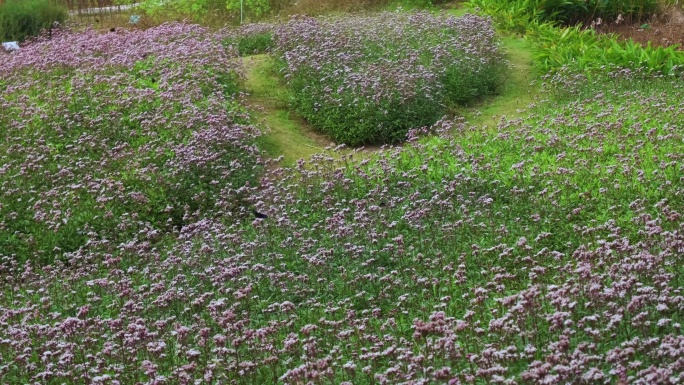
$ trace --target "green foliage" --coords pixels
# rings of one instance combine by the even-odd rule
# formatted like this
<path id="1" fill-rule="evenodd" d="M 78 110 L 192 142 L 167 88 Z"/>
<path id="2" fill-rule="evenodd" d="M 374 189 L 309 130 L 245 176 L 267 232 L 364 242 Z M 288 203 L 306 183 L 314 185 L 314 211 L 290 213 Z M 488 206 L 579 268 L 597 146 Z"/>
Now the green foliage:
<path id="1" fill-rule="evenodd" d="M 4 41 L 13 40 L 22 41 L 31 36 L 36 36 L 43 30 L 52 28 L 55 22 L 62 23 L 67 19 L 68 15 L 66 8 L 52 4 L 47 0 L 9 0 L 3 4 L 0 2 L 0 40 Z"/>
<path id="2" fill-rule="evenodd" d="M 202 18 L 211 12 L 216 12 L 225 8 L 225 0 L 175 0 L 170 2 L 163 0 L 145 0 L 139 3 L 141 8 L 148 14 L 152 16 L 156 16 L 174 14 L 188 15 L 197 20 Z"/>
<path id="3" fill-rule="evenodd" d="M 263 24 L 246 24 L 245 26 L 228 33 L 226 39 L 223 41 L 224 45 L 232 45 L 237 51 L 240 56 L 246 56 L 250 55 L 268 53 L 274 48 L 273 33 L 273 25 Z"/>
<path id="4" fill-rule="evenodd" d="M 536 44 L 535 61 L 537 66 L 544 71 L 554 71 L 566 66 L 574 70 L 586 70 L 599 69 L 605 67 L 616 67 L 670 75 L 680 73 L 684 64 L 684 52 L 678 50 L 676 46 L 664 47 L 653 47 L 649 44 L 645 47 L 630 40 L 626 42 L 620 42 L 614 35 L 600 35 L 591 29 L 583 29 L 578 27 L 559 28 L 547 24 L 539 26 L 530 37 Z"/>
<path id="5" fill-rule="evenodd" d="M 570 0 L 470 0 L 469 5 L 492 17 L 500 29 L 509 33 L 524 34 L 536 45 L 534 58 L 536 66 L 544 72 L 557 70 L 563 67 L 568 67 L 574 71 L 619 68 L 637 69 L 649 73 L 675 74 L 680 72 L 684 63 L 684 53 L 675 46 L 663 47 L 643 46 L 633 41 L 619 41 L 616 36 L 598 34 L 592 29 L 584 29 L 581 24 L 598 18 L 609 20 L 621 15 L 626 18 L 638 19 L 653 14 L 657 9 L 657 3 L 653 1 L 592 1 L 587 2 Z M 563 24 L 577 24 L 567 27 L 559 27 Z"/>
<path id="6" fill-rule="evenodd" d="M 237 41 L 238 51 L 240 55 L 244 55 L 259 54 L 269 52 L 273 47 L 273 33 L 261 33 L 263 34 L 252 35 L 243 37 Z"/>
<path id="7" fill-rule="evenodd" d="M 432 7 L 432 6 L 448 2 L 444 0 L 396 0 L 389 4 L 390 8 L 395 8 L 400 7 L 404 9 L 420 9 Z"/>
<path id="8" fill-rule="evenodd" d="M 264 15 L 269 12 L 271 8 L 269 0 L 226 0 L 226 8 L 230 11 L 235 12 L 239 12 L 242 10 L 246 19 L 256 19 Z"/>
<path id="9" fill-rule="evenodd" d="M 545 4 L 545 9 L 547 9 L 556 15 L 556 19 L 566 24 L 573 24 L 581 22 L 587 24 L 593 20 L 599 18 L 611 21 L 617 19 L 619 15 L 628 20 L 644 20 L 658 12 L 659 2 L 656 0 L 590 0 L 586 2 L 574 0 L 557 1 L 556 5 L 551 1 L 552 4 Z"/>
<path id="10" fill-rule="evenodd" d="M 140 3 L 142 8 L 150 15 L 162 15 L 172 13 L 190 16 L 197 20 L 204 19 L 213 14 L 222 12 L 227 14 L 235 21 L 240 21 L 241 5 L 245 20 L 256 20 L 266 15 L 273 9 L 272 3 L 278 3 L 278 1 L 262 0 L 175 0 L 171 2 L 163 0 L 145 0 Z"/>
<path id="11" fill-rule="evenodd" d="M 471 0 L 467 3 L 470 8 L 478 9 L 483 13 L 491 16 L 500 30 L 510 33 L 524 35 L 529 28 L 539 23 L 542 18 L 542 10 L 536 7 L 537 0 Z"/>
<path id="12" fill-rule="evenodd" d="M 608 21 L 616 20 L 619 15 L 628 20 L 642 20 L 658 12 L 659 4 L 657 0 L 470 0 L 468 4 L 474 8 L 478 8 L 490 15 L 506 30 L 519 33 L 524 33 L 530 23 L 542 22 L 559 23 L 565 25 L 588 24 L 599 18 Z"/>

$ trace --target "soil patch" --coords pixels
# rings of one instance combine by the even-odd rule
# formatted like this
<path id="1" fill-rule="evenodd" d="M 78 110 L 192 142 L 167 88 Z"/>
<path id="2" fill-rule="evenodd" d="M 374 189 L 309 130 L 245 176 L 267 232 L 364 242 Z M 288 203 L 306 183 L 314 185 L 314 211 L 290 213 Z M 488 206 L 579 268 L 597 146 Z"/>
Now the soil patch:
<path id="1" fill-rule="evenodd" d="M 601 33 L 617 33 L 622 41 L 631 39 L 645 46 L 650 42 L 652 46 L 658 46 L 667 47 L 675 45 L 679 45 L 678 50 L 684 50 L 684 11 L 679 7 L 671 7 L 664 15 L 652 18 L 648 21 L 634 24 L 618 23 L 608 23 L 596 26 L 595 29 Z"/>

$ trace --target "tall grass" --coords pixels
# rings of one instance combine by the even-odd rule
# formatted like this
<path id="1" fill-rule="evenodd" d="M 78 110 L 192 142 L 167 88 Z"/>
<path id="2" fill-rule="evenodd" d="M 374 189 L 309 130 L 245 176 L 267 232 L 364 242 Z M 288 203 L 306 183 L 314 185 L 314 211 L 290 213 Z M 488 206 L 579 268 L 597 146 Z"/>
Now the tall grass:
<path id="1" fill-rule="evenodd" d="M 22 41 L 31 36 L 36 36 L 43 30 L 48 30 L 54 27 L 54 23 L 63 23 L 68 17 L 67 8 L 56 5 L 48 0 L 7 0 L 3 3 L 0 3 L 0 41 L 6 41 L 13 40 Z"/>

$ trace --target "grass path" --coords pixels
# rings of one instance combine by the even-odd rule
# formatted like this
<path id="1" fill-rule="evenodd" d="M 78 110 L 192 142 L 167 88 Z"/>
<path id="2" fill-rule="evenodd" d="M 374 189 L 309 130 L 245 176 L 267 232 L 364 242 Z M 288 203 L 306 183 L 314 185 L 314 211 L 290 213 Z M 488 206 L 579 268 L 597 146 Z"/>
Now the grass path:
<path id="1" fill-rule="evenodd" d="M 531 84 L 536 77 L 536 71 L 533 66 L 532 49 L 532 44 L 522 38 L 506 37 L 502 39 L 503 47 L 506 51 L 511 68 L 509 75 L 500 95 L 486 100 L 473 107 L 466 108 L 458 112 L 465 117 L 469 124 L 486 129 L 495 129 L 501 118 L 505 117 L 510 120 L 520 116 L 525 109 L 535 100 L 539 93 L 539 84 Z"/>
<path id="2" fill-rule="evenodd" d="M 324 152 L 325 148 L 334 145 L 329 139 L 313 130 L 305 120 L 289 109 L 287 102 L 287 92 L 272 69 L 271 58 L 265 54 L 243 57 L 243 64 L 247 71 L 247 77 L 245 86 L 248 94 L 246 101 L 259 120 L 261 128 L 267 132 L 260 139 L 260 146 L 269 156 L 275 158 L 282 155 L 284 165 L 292 165 L 299 159 L 308 159 L 311 155 Z"/>
<path id="3" fill-rule="evenodd" d="M 260 126 L 266 133 L 259 140 L 260 147 L 272 158 L 283 156 L 283 165 L 294 165 L 298 159 L 308 159 L 311 155 L 324 152 L 326 148 L 335 145 L 329 138 L 317 132 L 302 118 L 289 108 L 287 101 L 287 92 L 272 67 L 272 60 L 267 54 L 242 57 L 243 64 L 247 71 L 245 87 L 247 93 L 246 102 L 260 122 Z M 530 85 L 534 77 L 531 44 L 520 38 L 507 37 L 502 39 L 503 47 L 507 52 L 512 69 L 500 95 L 483 101 L 474 106 L 457 111 L 457 114 L 464 116 L 469 124 L 484 129 L 496 129 L 498 123 L 503 116 L 509 119 L 517 118 L 527 106 L 534 101 L 539 87 Z M 374 152 L 378 148 L 369 148 L 367 152 Z"/>

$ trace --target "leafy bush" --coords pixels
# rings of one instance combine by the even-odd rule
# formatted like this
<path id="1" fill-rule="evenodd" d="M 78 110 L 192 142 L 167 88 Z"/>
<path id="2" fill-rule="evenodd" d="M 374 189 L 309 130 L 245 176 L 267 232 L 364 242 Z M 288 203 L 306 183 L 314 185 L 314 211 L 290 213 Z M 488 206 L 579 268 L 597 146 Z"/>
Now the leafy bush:
<path id="1" fill-rule="evenodd" d="M 525 31 L 528 23 L 543 22 L 559 23 L 565 25 L 588 24 L 599 18 L 605 21 L 613 21 L 620 15 L 627 20 L 638 21 L 649 17 L 657 12 L 659 8 L 658 0 L 470 0 L 469 5 L 474 8 L 478 8 L 491 15 L 502 25 L 509 30 L 520 33 Z"/>
<path id="2" fill-rule="evenodd" d="M 145 12 L 151 19 L 164 20 L 172 20 L 189 19 L 206 23 L 210 23 L 217 18 L 221 20 L 223 25 L 230 18 L 230 14 L 226 8 L 226 0 L 176 0 L 172 1 L 162 0 L 143 0 L 138 3 L 139 9 Z M 239 21 L 239 14 L 237 19 L 233 18 L 233 21 Z"/>
<path id="3" fill-rule="evenodd" d="M 290 3 L 290 0 L 179 0 L 169 1 L 163 0 L 141 0 L 140 7 L 152 16 L 174 15 L 174 14 L 192 18 L 196 20 L 211 20 L 218 17 L 223 25 L 227 20 L 237 25 L 241 20 L 241 16 L 247 21 L 255 21 L 272 14 L 278 11 Z"/>
<path id="4" fill-rule="evenodd" d="M 535 64 L 544 72 L 557 70 L 566 67 L 573 71 L 598 70 L 605 73 L 605 69 L 624 68 L 648 73 L 679 74 L 684 68 L 684 53 L 676 47 L 654 47 L 649 44 L 645 47 L 633 41 L 619 41 L 616 36 L 599 34 L 592 29 L 586 29 L 579 25 L 564 27 L 558 25 L 559 20 L 567 21 L 575 17 L 563 11 L 554 11 L 551 18 L 546 12 L 545 3 L 535 0 L 472 0 L 469 5 L 480 8 L 483 13 L 491 15 L 499 28 L 510 33 L 524 34 L 535 43 Z M 644 7 L 648 7 L 649 2 L 635 2 Z"/>
<path id="5" fill-rule="evenodd" d="M 365 11 L 370 10 L 376 10 L 386 5 L 389 0 L 298 0 L 283 8 L 284 15 L 303 15 L 314 16 L 335 13 L 348 13 Z"/>
<path id="6" fill-rule="evenodd" d="M 680 73 L 684 70 L 684 53 L 674 46 L 666 47 L 653 47 L 649 44 L 645 47 L 630 40 L 625 42 L 618 41 L 615 36 L 597 34 L 594 30 L 577 27 L 557 28 L 550 25 L 540 25 L 530 37 L 536 42 L 535 62 L 544 71 L 553 71 L 564 67 L 568 67 L 576 71 L 580 71 L 605 68 L 624 68 L 668 75 L 674 75 Z"/>
<path id="7" fill-rule="evenodd" d="M 269 52 L 273 49 L 274 45 L 273 37 L 274 25 L 257 23 L 248 23 L 236 29 L 231 29 L 223 31 L 227 37 L 223 40 L 225 45 L 233 45 L 237 50 L 239 55 L 242 56 Z"/>
<path id="8" fill-rule="evenodd" d="M 543 21 L 557 21 L 567 25 L 574 25 L 580 23 L 588 25 L 591 21 L 601 18 L 606 21 L 611 21 L 616 20 L 619 15 L 630 21 L 637 21 L 647 18 L 656 13 L 659 6 L 658 0 L 591 0 L 587 1 L 583 0 L 539 0 L 536 9 L 541 9 L 543 13 Z"/>
<path id="9" fill-rule="evenodd" d="M 257 19 L 262 16 L 268 13 L 271 9 L 271 0 L 226 0 L 226 8 L 230 11 L 243 13 L 243 19 L 245 16 L 249 19 Z"/>
<path id="10" fill-rule="evenodd" d="M 494 33 L 489 20 L 475 16 L 455 17 L 436 16 L 426 13 L 405 14 L 401 13 L 385 13 L 376 16 L 319 20 L 308 18 L 295 18 L 275 31 L 276 50 L 283 77 L 291 91 L 294 106 L 309 122 L 338 142 L 354 145 L 397 142 L 404 139 L 409 128 L 429 126 L 445 114 L 450 106 L 467 103 L 477 98 L 494 93 L 501 83 L 505 68 L 503 56 L 498 48 Z"/>
<path id="11" fill-rule="evenodd" d="M 69 17 L 66 8 L 55 5 L 48 0 L 7 0 L 4 4 L 0 2 L 0 41 L 22 41 L 31 36 L 37 36 L 43 30 L 51 29 L 55 22 L 62 23 Z"/>
<path id="12" fill-rule="evenodd" d="M 191 222 L 194 215 L 223 210 L 236 203 L 230 189 L 235 190 L 254 178 L 255 152 L 251 144 L 257 133 L 247 122 L 247 116 L 236 98 L 241 73 L 232 50 L 223 50 L 221 37 L 197 26 L 181 24 L 167 24 L 156 28 L 100 34 L 93 31 L 57 33 L 49 40 L 37 42 L 3 58 L 3 65 L 0 69 L 0 127 L 8 128 L 0 131 L 0 219 L 0 253 L 13 256 L 21 261 L 48 262 L 100 240 L 117 241 L 133 237 L 145 228 L 162 234 L 172 232 Z"/>
<path id="13" fill-rule="evenodd" d="M 537 0 L 471 0 L 467 3 L 470 8 L 476 9 L 492 18 L 499 29 L 505 32 L 524 35 L 530 27 L 539 24 L 542 19 L 542 11 L 536 7 Z"/>

